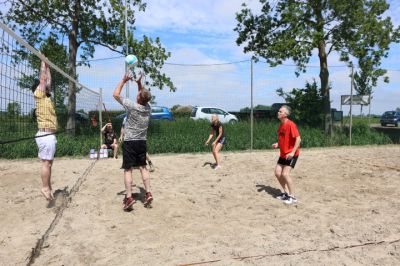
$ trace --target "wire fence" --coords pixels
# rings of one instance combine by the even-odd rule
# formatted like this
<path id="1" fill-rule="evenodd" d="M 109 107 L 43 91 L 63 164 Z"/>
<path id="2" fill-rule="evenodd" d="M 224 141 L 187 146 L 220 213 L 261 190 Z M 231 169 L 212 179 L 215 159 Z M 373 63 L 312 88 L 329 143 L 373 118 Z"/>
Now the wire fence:
<path id="1" fill-rule="evenodd" d="M 272 108 L 274 104 L 285 103 L 284 99 L 277 94 L 277 89 L 282 88 L 286 93 L 295 88 L 304 89 L 307 82 L 311 83 L 315 80 L 319 87 L 319 77 L 320 71 L 318 62 L 310 62 L 305 73 L 296 76 L 297 67 L 293 64 L 286 64 L 276 67 L 270 67 L 266 62 L 246 60 L 226 63 L 214 60 L 200 64 L 186 64 L 166 63 L 163 67 L 162 72 L 169 76 L 177 89 L 173 92 L 165 88 L 161 91 L 156 87 L 150 87 L 152 93 L 155 97 L 152 105 L 166 107 L 173 111 L 173 115 L 178 119 L 183 116 L 189 118 L 194 107 L 212 108 L 222 113 L 227 112 L 235 114 L 239 121 L 244 123 L 240 130 L 244 139 L 242 147 L 250 149 L 254 147 L 260 147 L 266 135 L 265 131 L 256 125 L 257 123 L 276 120 L 276 109 Z M 112 97 L 113 90 L 121 78 L 124 72 L 124 56 L 115 57 L 97 59 L 90 62 L 91 68 L 81 68 L 79 73 L 82 80 L 94 86 L 103 88 L 103 99 L 108 109 L 123 114 L 123 109 Z M 358 116 L 367 116 L 370 110 L 372 115 L 378 116 L 386 110 L 396 109 L 400 104 L 395 100 L 400 98 L 399 90 L 394 89 L 400 82 L 399 76 L 396 69 L 389 70 L 390 83 L 379 82 L 372 95 L 371 110 L 366 106 L 355 105 L 352 109 L 352 114 Z M 341 104 L 341 96 L 351 94 L 351 68 L 344 63 L 339 61 L 329 66 L 329 77 L 331 108 L 343 112 L 344 123 L 348 123 L 347 117 L 350 113 L 350 106 Z M 161 127 L 150 128 L 150 137 L 165 137 L 165 128 Z M 132 83 L 130 87 L 130 99 L 135 97 L 136 85 Z M 178 135 L 184 129 L 179 129 L 170 134 Z M 356 67 L 354 71 L 360 71 Z M 339 115 L 336 119 L 342 119 Z M 271 132 L 275 135 L 275 129 Z M 324 128 L 321 123 L 320 128 Z M 372 122 L 376 122 L 376 118 Z"/>
<path id="2" fill-rule="evenodd" d="M 184 64 L 166 63 L 161 71 L 169 76 L 177 89 L 173 92 L 167 88 L 160 90 L 156 87 L 149 87 L 154 97 L 152 106 L 163 106 L 174 111 L 174 116 L 190 116 L 194 106 L 218 109 L 222 112 L 234 113 L 239 121 L 249 121 L 242 129 L 245 133 L 244 147 L 252 148 L 263 136 L 263 132 L 254 128 L 253 124 L 265 118 L 275 117 L 274 113 L 262 112 L 276 103 L 281 103 L 285 100 L 277 95 L 277 89 L 281 88 L 287 92 L 295 88 L 304 88 L 306 82 L 311 82 L 315 79 L 319 85 L 319 67 L 317 62 L 311 62 L 306 72 L 297 77 L 295 64 L 287 64 L 273 68 L 264 62 L 247 60 L 226 63 L 216 60 L 210 60 L 201 64 Z M 0 144 L 34 137 L 37 126 L 35 115 L 35 105 L 33 95 L 30 89 L 33 79 L 39 77 L 39 60 L 46 60 L 39 52 L 2 24 L 0 30 L 1 51 L 0 68 L 1 72 L 0 81 Z M 102 88 L 102 94 L 88 88 L 66 74 L 52 62 L 48 62 L 54 76 L 52 101 L 55 105 L 59 125 L 58 133 L 67 132 L 68 87 L 68 82 L 74 82 L 77 87 L 75 116 L 77 123 L 73 130 L 80 134 L 92 133 L 100 128 L 91 124 L 92 120 L 102 123 L 100 117 L 103 104 L 113 114 L 123 113 L 123 108 L 112 97 L 113 91 L 125 72 L 123 55 L 110 58 L 101 58 L 90 61 L 90 68 L 82 66 L 77 69 L 80 82 L 90 84 L 90 88 Z M 387 71 L 391 80 L 390 84 L 379 82 L 372 95 L 371 113 L 378 115 L 387 110 L 396 109 L 400 97 L 399 90 L 394 89 L 400 81 L 397 69 Z M 345 116 L 349 114 L 349 106 L 341 105 L 341 95 L 350 94 L 351 82 L 351 69 L 347 65 L 339 64 L 329 66 L 331 92 L 330 90 L 331 107 L 342 111 Z M 368 107 L 353 107 L 353 114 L 367 114 Z M 129 86 L 131 99 L 135 96 L 136 85 L 132 82 Z M 161 127 L 149 130 L 158 137 L 163 134 Z"/>
<path id="3" fill-rule="evenodd" d="M 31 89 L 39 84 L 37 84 L 38 79 L 39 81 L 41 61 L 46 62 L 49 66 L 52 79 L 51 86 L 51 100 L 56 114 L 58 127 L 56 134 L 64 133 L 68 131 L 73 131 L 79 133 L 89 133 L 98 132 L 98 126 L 94 127 L 91 118 L 98 116 L 98 111 L 101 110 L 101 101 L 100 93 L 86 87 L 73 78 L 68 75 L 62 70 L 62 66 L 58 66 L 49 60 L 37 50 L 31 46 L 5 25 L 1 23 L 0 26 L 0 144 L 11 143 L 27 139 L 34 138 L 38 128 L 37 119 L 38 112 L 46 112 L 43 110 L 38 110 L 39 106 L 36 106 L 33 92 L 36 88 Z M 76 103 L 75 126 L 67 128 L 68 112 L 68 98 L 70 82 L 76 85 Z"/>

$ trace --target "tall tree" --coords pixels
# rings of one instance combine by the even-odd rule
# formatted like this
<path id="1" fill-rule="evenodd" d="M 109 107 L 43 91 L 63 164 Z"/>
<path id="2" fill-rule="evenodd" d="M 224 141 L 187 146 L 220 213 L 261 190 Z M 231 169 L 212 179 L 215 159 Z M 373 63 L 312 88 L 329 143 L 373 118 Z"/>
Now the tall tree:
<path id="1" fill-rule="evenodd" d="M 277 89 L 278 95 L 284 98 L 286 102 L 291 107 L 293 111 L 291 115 L 295 120 L 299 120 L 305 124 L 313 127 L 317 127 L 321 126 L 323 106 L 322 104 L 323 100 L 322 93 L 314 79 L 312 83 L 307 81 L 304 88 L 294 88 L 289 92 L 284 92 L 282 88 Z"/>
<path id="2" fill-rule="evenodd" d="M 385 69 L 379 68 L 380 62 L 375 62 L 373 58 L 364 51 L 358 57 L 358 62 L 359 70 L 355 72 L 354 77 L 354 88 L 358 95 L 369 95 L 370 99 L 370 105 L 371 101 L 373 92 L 373 88 L 377 86 L 378 79 L 383 76 L 383 81 L 387 83 L 389 82 L 389 77 L 385 76 L 387 72 Z M 362 115 L 363 105 L 360 105 L 360 111 Z"/>
<path id="3" fill-rule="evenodd" d="M 234 30 L 238 33 L 237 44 L 244 45 L 244 52 L 253 52 L 256 60 L 260 57 L 265 58 L 271 66 L 276 66 L 291 58 L 297 66 L 296 75 L 306 71 L 307 65 L 315 49 L 318 53 L 320 68 L 319 76 L 323 98 L 324 123 L 325 133 L 331 133 L 332 124 L 330 102 L 328 56 L 334 51 L 339 53 L 343 61 L 350 61 L 352 57 L 357 57 L 362 50 L 373 56 L 375 61 L 379 63 L 382 57 L 387 57 L 390 43 L 394 41 L 398 42 L 400 28 L 394 29 L 390 17 L 382 18 L 383 13 L 390 7 L 385 0 L 362 0 L 348 1 L 326 0 L 276 0 L 272 6 L 268 0 L 260 0 L 262 7 L 260 14 L 255 14 L 243 3 L 242 10 L 236 14 L 237 25 Z"/>
<path id="4" fill-rule="evenodd" d="M 135 12 L 145 10 L 146 4 L 141 0 L 127 0 L 127 7 L 124 0 L 81 0 L 59 1 L 37 0 L 4 0 L 10 4 L 10 8 L 4 16 L 4 21 L 14 29 L 18 28 L 24 38 L 33 44 L 40 43 L 49 33 L 68 38 L 68 74 L 72 77 L 77 78 L 76 72 L 78 52 L 82 61 L 78 64 L 87 64 L 87 60 L 93 57 L 96 46 L 104 46 L 113 51 L 124 54 L 126 50 L 124 29 L 125 9 L 127 9 L 128 24 L 135 25 Z M 144 41 L 134 41 L 131 33 L 130 45 L 135 45 L 135 51 L 139 51 L 142 47 L 147 53 L 142 53 L 140 59 L 148 65 L 146 69 L 161 90 L 166 84 L 171 90 L 175 89 L 169 78 L 160 73 L 160 69 L 170 54 L 166 52 L 158 38 L 154 41 L 144 36 Z M 68 105 L 68 116 L 67 129 L 74 133 L 75 125 L 76 97 L 76 87 L 73 82 L 69 82 Z M 130 30 L 135 30 L 133 25 Z"/>

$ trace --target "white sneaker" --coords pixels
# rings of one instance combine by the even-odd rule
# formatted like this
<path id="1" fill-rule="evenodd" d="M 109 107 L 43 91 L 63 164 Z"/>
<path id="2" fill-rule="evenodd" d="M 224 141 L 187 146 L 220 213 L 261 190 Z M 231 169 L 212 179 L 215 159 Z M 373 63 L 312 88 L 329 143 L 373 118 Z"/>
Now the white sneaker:
<path id="1" fill-rule="evenodd" d="M 293 196 L 288 195 L 284 200 L 283 198 L 283 202 L 286 204 L 290 204 L 297 203 L 297 199 Z"/>
<path id="2" fill-rule="evenodd" d="M 220 169 L 222 167 L 220 165 L 216 165 L 214 168 L 214 170 Z"/>
<path id="3" fill-rule="evenodd" d="M 282 193 L 277 196 L 276 195 L 276 199 L 282 200 L 286 199 L 287 196 L 288 198 L 288 194 L 285 192 Z"/>

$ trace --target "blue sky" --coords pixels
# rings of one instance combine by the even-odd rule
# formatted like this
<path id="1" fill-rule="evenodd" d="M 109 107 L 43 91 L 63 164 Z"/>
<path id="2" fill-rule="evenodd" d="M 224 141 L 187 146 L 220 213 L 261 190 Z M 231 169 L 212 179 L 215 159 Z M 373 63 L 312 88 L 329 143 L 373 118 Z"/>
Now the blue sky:
<path id="1" fill-rule="evenodd" d="M 150 90 L 156 97 L 156 104 L 171 107 L 176 104 L 185 105 L 208 105 L 217 106 L 229 111 L 236 111 L 244 107 L 250 106 L 250 62 L 245 62 L 234 64 L 207 66 L 177 66 L 171 64 L 219 64 L 229 62 L 236 62 L 250 59 L 251 55 L 243 53 L 243 48 L 236 45 L 237 34 L 232 30 L 236 25 L 235 13 L 241 10 L 241 4 L 244 2 L 254 10 L 259 10 L 259 0 L 153 0 L 147 2 L 146 12 L 137 13 L 135 37 L 141 39 L 144 34 L 154 39 L 159 36 L 162 43 L 171 55 L 162 71 L 170 76 L 177 88 L 177 92 L 161 91 L 155 87 Z M 306 73 L 296 77 L 294 73 L 295 67 L 289 66 L 280 66 L 272 68 L 262 63 L 254 64 L 253 83 L 254 104 L 270 105 L 275 102 L 280 102 L 284 100 L 276 95 L 276 89 L 281 87 L 287 91 L 295 87 L 300 88 L 304 87 L 305 82 L 315 79 L 319 84 L 319 76 L 318 58 L 315 51 Z M 103 89 L 103 97 L 108 109 L 122 109 L 113 99 L 112 95 L 114 88 L 124 74 L 124 58 L 103 61 L 93 61 L 90 68 L 82 67 L 78 68 L 80 82 L 94 90 Z M 390 84 L 380 82 L 375 90 L 371 107 L 372 113 L 380 114 L 386 110 L 391 110 L 400 107 L 400 44 L 393 44 L 389 53 L 389 57 L 382 61 L 384 67 L 389 69 L 388 75 L 390 79 Z M 340 95 L 350 94 L 350 69 L 346 67 L 336 54 L 331 54 L 328 59 L 330 75 L 330 81 L 332 85 L 331 95 L 332 107 L 340 110 Z M 391 17 L 395 26 L 400 25 L 400 1 L 394 0 L 388 0 L 391 6 L 386 15 Z M 118 55 L 102 47 L 96 47 L 95 59 L 113 57 Z M 135 86 L 131 83 L 131 98 L 134 94 Z M 343 106 L 344 113 L 348 114 L 349 106 Z M 359 114 L 359 107 L 355 107 L 355 113 Z M 77 98 L 78 102 L 86 100 Z"/>
<path id="2" fill-rule="evenodd" d="M 215 64 L 248 60 L 251 55 L 242 53 L 244 47 L 238 47 L 235 42 L 237 35 L 233 30 L 236 25 L 235 15 L 241 8 L 241 3 L 245 2 L 254 9 L 258 9 L 259 1 L 227 0 L 189 0 L 185 1 L 173 0 L 153 0 L 148 2 L 146 12 L 137 14 L 135 37 L 140 39 L 143 34 L 153 38 L 160 37 L 163 44 L 172 54 L 167 63 L 196 64 Z M 163 71 L 170 76 L 178 88 L 177 92 L 162 91 L 153 88 L 152 92 L 156 97 L 157 104 L 170 107 L 176 104 L 185 105 L 215 105 L 227 110 L 237 110 L 243 107 L 250 106 L 250 63 L 244 62 L 237 64 L 199 67 L 166 65 Z M 311 81 L 315 79 L 319 83 L 318 57 L 314 55 L 311 60 L 309 68 L 306 73 L 297 78 L 294 73 L 295 68 L 290 66 L 282 66 L 271 68 L 264 64 L 254 64 L 254 105 L 260 104 L 269 105 L 275 102 L 282 102 L 283 99 L 277 96 L 276 89 L 282 87 L 285 91 L 295 87 L 303 87 L 306 81 Z M 400 44 L 393 44 L 389 53 L 389 57 L 383 60 L 383 67 L 390 69 L 388 73 L 390 84 L 380 82 L 375 90 L 374 97 L 371 107 L 372 113 L 380 114 L 386 110 L 390 110 L 400 106 Z M 124 71 L 123 58 L 108 61 L 94 62 L 91 69 L 80 69 L 81 78 L 92 87 L 102 86 L 104 93 L 104 99 L 111 109 L 118 109 L 110 95 Z M 340 95 L 350 94 L 350 69 L 344 66 L 336 54 L 331 54 L 327 60 L 330 67 L 330 81 L 333 87 L 331 94 L 332 107 L 340 110 Z M 395 26 L 399 26 L 400 2 L 393 0 L 389 2 L 391 6 L 386 15 L 390 16 Z M 100 47 L 96 52 L 95 58 L 109 57 L 116 55 Z M 348 106 L 343 106 L 345 114 L 349 111 Z M 355 114 L 359 113 L 360 108 L 355 106 Z"/>

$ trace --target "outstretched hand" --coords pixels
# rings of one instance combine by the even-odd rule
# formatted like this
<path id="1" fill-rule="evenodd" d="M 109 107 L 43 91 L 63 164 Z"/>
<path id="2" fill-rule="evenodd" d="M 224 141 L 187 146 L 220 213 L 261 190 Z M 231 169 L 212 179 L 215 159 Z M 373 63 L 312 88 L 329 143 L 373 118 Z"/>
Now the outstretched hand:
<path id="1" fill-rule="evenodd" d="M 123 81 L 126 82 L 133 79 L 132 73 L 126 73 L 123 78 Z"/>
<path id="2" fill-rule="evenodd" d="M 143 73 L 141 72 L 140 71 L 139 77 L 136 81 L 135 79 L 136 83 L 140 83 L 143 77 Z"/>

